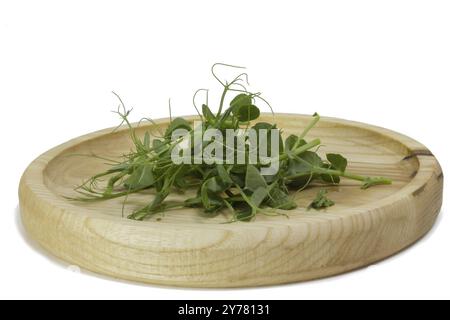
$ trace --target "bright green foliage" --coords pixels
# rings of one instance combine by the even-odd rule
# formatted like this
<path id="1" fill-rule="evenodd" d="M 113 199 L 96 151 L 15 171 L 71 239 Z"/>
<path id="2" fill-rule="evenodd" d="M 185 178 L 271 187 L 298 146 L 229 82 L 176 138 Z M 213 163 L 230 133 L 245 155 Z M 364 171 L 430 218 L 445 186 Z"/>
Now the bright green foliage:
<path id="1" fill-rule="evenodd" d="M 316 196 L 316 197 L 308 207 L 308 210 L 312 208 L 316 209 L 317 210 L 324 208 L 326 208 L 334 205 L 335 203 L 331 200 L 326 197 L 327 192 L 328 194 L 327 190 L 323 189 L 320 189 Z"/>
<path id="2" fill-rule="evenodd" d="M 327 154 L 325 160 L 316 152 L 320 143 L 320 139 L 305 140 L 309 131 L 321 119 L 317 113 L 299 136 L 290 135 L 284 141 L 280 141 L 279 155 L 269 155 L 272 162 L 277 161 L 279 166 L 279 172 L 270 176 L 263 176 L 260 171 L 267 163 L 247 164 L 220 164 L 208 165 L 204 163 L 174 164 L 171 158 L 172 151 L 181 144 L 181 140 L 172 141 L 172 133 L 178 129 L 185 129 L 191 137 L 196 133 L 192 123 L 182 118 L 174 118 L 161 136 L 152 140 L 147 132 L 142 139 L 137 137 L 135 129 L 128 121 L 129 113 L 120 99 L 121 105 L 117 112 L 128 127 L 134 148 L 122 161 L 113 163 L 107 171 L 97 174 L 76 189 L 82 196 L 76 200 L 95 201 L 123 197 L 125 205 L 128 195 L 150 189 L 156 190 L 156 196 L 152 196 L 146 206 L 130 214 L 128 218 L 141 221 L 158 213 L 162 214 L 171 209 L 186 207 L 201 208 L 206 216 L 212 216 L 227 211 L 232 213 L 232 221 L 250 221 L 258 214 L 274 215 L 280 214 L 280 210 L 290 210 L 298 207 L 290 196 L 290 192 L 302 190 L 313 183 L 326 184 L 338 184 L 342 177 L 361 181 L 364 188 L 380 184 L 391 184 L 389 179 L 378 177 L 364 177 L 347 172 L 347 160 L 339 154 Z M 245 86 L 247 76 L 244 72 L 230 82 L 222 82 L 213 71 L 216 66 L 240 67 L 217 64 L 212 67 L 213 75 L 224 87 L 216 115 L 211 110 L 207 100 L 202 106 L 201 115 L 203 130 L 213 128 L 225 133 L 226 129 L 239 129 L 252 127 L 256 130 L 268 130 L 268 150 L 271 142 L 271 129 L 276 129 L 276 125 L 263 122 L 256 122 L 260 115 L 260 110 L 255 104 L 259 101 L 268 104 L 259 93 L 250 93 Z M 187 189 L 196 189 L 196 196 L 182 201 L 172 201 L 167 199 L 168 195 Z M 317 209 L 334 205 L 332 201 L 326 198 L 326 191 L 321 191 L 310 206 Z M 236 93 L 228 108 L 224 108 L 226 95 Z M 193 142 L 188 147 L 193 157 L 196 147 L 207 148 L 207 143 L 197 147 Z M 106 187 L 99 187 L 99 182 L 106 179 Z M 231 150 L 236 158 L 241 150 Z M 249 150 L 245 150 L 245 160 L 249 157 Z"/>

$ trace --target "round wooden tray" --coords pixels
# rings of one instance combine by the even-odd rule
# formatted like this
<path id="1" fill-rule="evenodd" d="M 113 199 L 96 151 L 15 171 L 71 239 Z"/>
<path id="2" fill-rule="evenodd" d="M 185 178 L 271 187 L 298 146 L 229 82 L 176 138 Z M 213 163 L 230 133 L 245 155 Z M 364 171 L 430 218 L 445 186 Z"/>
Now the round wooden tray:
<path id="1" fill-rule="evenodd" d="M 306 211 L 306 207 L 316 194 L 317 189 L 312 188 L 295 195 L 299 205 L 297 210 L 287 212 L 290 218 L 260 216 L 254 221 L 222 224 L 227 218 L 221 215 L 214 218 L 205 218 L 196 210 L 186 209 L 167 212 L 161 220 L 133 221 L 122 218 L 122 199 L 85 204 L 66 200 L 63 196 L 74 195 L 73 187 L 105 167 L 102 160 L 78 154 L 93 154 L 110 157 L 118 156 L 130 150 L 130 140 L 125 128 L 114 132 L 108 129 L 86 135 L 67 142 L 41 155 L 25 171 L 20 184 L 20 205 L 23 223 L 28 233 L 47 250 L 63 260 L 94 272 L 136 281 L 168 285 L 195 287 L 234 287 L 255 286 L 295 282 L 334 275 L 365 266 L 396 253 L 413 243 L 429 231 L 436 219 L 442 203 L 443 175 L 438 161 L 426 147 L 410 138 L 382 128 L 338 119 L 323 118 L 307 138 L 320 137 L 324 145 L 319 152 L 340 152 L 349 159 L 349 170 L 365 175 L 387 176 L 395 182 L 389 186 L 377 186 L 362 191 L 359 184 L 344 179 L 340 186 L 329 188 L 329 196 L 337 205 L 322 211 Z M 298 115 L 276 114 L 276 121 L 286 134 L 299 133 L 310 118 Z M 130 197 L 125 211 L 130 212 L 135 208 L 149 202 L 151 191 Z M 156 129 L 152 125 L 139 127 L 138 134 Z M 272 116 L 264 115 L 262 120 L 273 121 Z M 162 126 L 167 125 L 168 119 L 157 121 Z"/>

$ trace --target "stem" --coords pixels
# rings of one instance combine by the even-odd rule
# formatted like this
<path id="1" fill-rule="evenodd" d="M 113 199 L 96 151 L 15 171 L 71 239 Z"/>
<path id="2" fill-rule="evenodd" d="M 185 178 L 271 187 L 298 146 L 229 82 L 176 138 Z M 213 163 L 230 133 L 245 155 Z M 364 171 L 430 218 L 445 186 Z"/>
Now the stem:
<path id="1" fill-rule="evenodd" d="M 318 173 L 322 173 L 326 174 L 335 175 L 343 177 L 350 179 L 359 181 L 367 183 L 370 183 L 371 185 L 392 184 L 392 180 L 388 178 L 382 177 L 377 177 L 363 176 L 355 174 L 348 172 L 343 172 L 336 170 L 319 168 Z"/>
<path id="2" fill-rule="evenodd" d="M 308 125 L 304 130 L 301 135 L 298 136 L 298 139 L 293 149 L 297 148 L 299 145 L 301 141 L 307 134 L 317 123 L 320 119 L 320 117 L 319 115 L 315 115 L 314 118 Z"/>
<path id="3" fill-rule="evenodd" d="M 246 203 L 251 207 L 254 214 L 256 214 L 260 209 L 254 205 L 248 197 L 240 187 L 239 185 L 235 184 L 236 189 L 237 189 Z"/>
<path id="4" fill-rule="evenodd" d="M 219 118 L 220 114 L 221 116 L 222 111 L 225 98 L 227 92 L 229 87 L 227 86 L 229 85 L 225 85 L 224 88 L 224 90 L 221 97 L 219 108 L 216 118 Z"/>
<path id="5" fill-rule="evenodd" d="M 320 139 L 315 139 L 310 142 L 302 146 L 297 148 L 295 150 L 291 150 L 294 155 L 298 155 L 316 146 L 320 145 L 321 142 Z M 283 154 L 277 158 L 273 159 L 275 160 L 279 160 L 282 161 L 287 159 L 289 158 L 289 154 L 285 153 Z"/>
<path id="6" fill-rule="evenodd" d="M 326 174 L 339 176 L 354 180 L 361 181 L 363 182 L 367 180 L 368 177 L 363 176 L 347 172 L 343 172 L 336 170 L 330 169 L 320 170 L 322 169 L 317 169 L 318 172 L 316 173 L 321 173 Z"/>
<path id="7" fill-rule="evenodd" d="M 120 173 L 113 177 L 109 180 L 106 188 L 104 193 L 107 195 L 112 193 L 114 188 L 115 183 L 129 173 L 126 171 L 124 171 Z"/>
<path id="8" fill-rule="evenodd" d="M 167 204 L 165 204 L 151 210 L 151 206 L 147 206 L 140 210 L 128 216 L 128 219 L 134 220 L 141 221 L 151 215 L 155 215 L 155 214 L 163 212 L 167 210 L 178 208 L 182 208 L 186 206 L 183 201 L 179 203 Z"/>
<path id="9" fill-rule="evenodd" d="M 360 181 L 364 183 L 363 188 L 365 189 L 371 186 L 376 185 L 388 185 L 392 184 L 392 180 L 388 178 L 382 177 L 375 177 L 363 176 L 355 174 L 348 172 L 342 172 L 338 170 L 329 169 L 317 167 L 312 167 L 312 173 L 332 175 L 333 176 L 338 176 L 354 180 Z M 287 177 L 286 176 L 286 180 L 295 180 L 296 178 L 303 177 L 304 174 L 300 175 L 295 175 Z"/>

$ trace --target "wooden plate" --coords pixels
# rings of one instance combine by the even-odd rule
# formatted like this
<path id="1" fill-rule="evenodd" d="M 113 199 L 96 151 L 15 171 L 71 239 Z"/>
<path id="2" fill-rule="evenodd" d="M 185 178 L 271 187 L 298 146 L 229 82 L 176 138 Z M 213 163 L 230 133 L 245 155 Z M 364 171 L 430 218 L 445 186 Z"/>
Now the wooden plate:
<path id="1" fill-rule="evenodd" d="M 126 129 L 113 132 L 108 129 L 83 136 L 63 144 L 41 155 L 25 171 L 20 184 L 20 205 L 23 223 L 28 233 L 47 250 L 63 260 L 94 272 L 136 281 L 168 285 L 196 287 L 237 287 L 267 285 L 301 281 L 334 275 L 365 266 L 396 253 L 413 243 L 429 231 L 436 219 L 442 203 L 443 174 L 437 160 L 427 148 L 410 138 L 382 128 L 338 119 L 323 118 L 308 138 L 320 137 L 324 145 L 319 152 L 336 152 L 344 154 L 349 160 L 349 170 L 366 175 L 383 175 L 395 180 L 392 186 L 378 186 L 362 191 L 357 183 L 346 180 L 339 186 L 330 188 L 329 197 L 336 202 L 335 206 L 321 212 L 304 210 L 317 191 L 312 188 L 295 196 L 300 208 L 289 212 L 289 218 L 258 216 L 255 222 L 221 224 L 227 217 L 206 218 L 193 209 L 167 212 L 160 222 L 154 219 L 142 222 L 132 221 L 122 218 L 122 199 L 89 204 L 67 201 L 62 195 L 74 195 L 73 187 L 105 167 L 103 161 L 79 154 L 93 154 L 110 157 L 118 156 L 130 150 L 130 141 Z M 286 134 L 300 132 L 310 117 L 297 115 L 277 114 L 276 121 Z M 129 212 L 149 201 L 152 192 L 131 196 L 124 211 Z M 140 135 L 147 131 L 154 132 L 155 126 L 142 126 L 137 130 Z M 273 121 L 272 116 L 264 115 L 265 121 Z M 167 125 L 167 120 L 159 120 L 159 125 Z"/>

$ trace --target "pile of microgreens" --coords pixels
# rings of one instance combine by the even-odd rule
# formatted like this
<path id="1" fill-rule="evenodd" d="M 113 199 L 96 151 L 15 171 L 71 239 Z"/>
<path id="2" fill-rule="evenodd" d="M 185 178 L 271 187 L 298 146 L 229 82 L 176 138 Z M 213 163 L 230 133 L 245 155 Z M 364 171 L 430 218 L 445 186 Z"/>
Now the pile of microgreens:
<path id="1" fill-rule="evenodd" d="M 148 189 L 156 189 L 156 195 L 152 197 L 147 205 L 131 213 L 127 218 L 135 220 L 142 220 L 158 213 L 162 214 L 170 209 L 186 207 L 203 209 L 205 214 L 213 216 L 226 210 L 232 213 L 232 221 L 249 221 L 258 214 L 279 215 L 281 210 L 290 210 L 298 207 L 290 195 L 290 191 L 302 191 L 313 182 L 329 185 L 339 184 L 341 177 L 361 181 L 363 189 L 382 184 L 390 184 L 391 180 L 381 177 L 366 177 L 347 172 L 347 161 L 341 154 L 328 153 L 325 160 L 316 153 L 321 143 L 319 139 L 305 140 L 306 136 L 321 118 L 316 113 L 300 135 L 291 135 L 281 142 L 279 155 L 271 161 L 279 161 L 279 171 L 273 175 L 261 175 L 260 168 L 266 164 L 174 164 L 171 158 L 172 151 L 181 141 L 172 139 L 172 133 L 178 129 L 185 129 L 193 135 L 192 123 L 183 118 L 172 119 L 168 127 L 159 137 L 152 139 L 147 131 L 143 138 L 138 137 L 128 118 L 131 110 L 127 110 L 119 96 L 120 105 L 117 112 L 120 116 L 123 124 L 127 124 L 134 149 L 128 154 L 124 155 L 123 161 L 111 164 L 110 168 L 92 177 L 76 189 L 81 195 L 78 200 L 88 201 L 105 200 L 125 196 L 124 205 L 128 195 Z M 271 106 L 260 94 L 247 91 L 248 77 L 247 73 L 241 73 L 230 82 L 224 82 L 215 74 L 215 67 L 222 66 L 237 68 L 241 67 L 215 63 L 212 68 L 212 74 L 223 87 L 223 90 L 216 115 L 211 111 L 207 98 L 200 111 L 195 104 L 195 98 L 202 88 L 194 94 L 194 106 L 203 124 L 203 130 L 214 128 L 223 132 L 227 129 L 253 128 L 258 131 L 276 129 L 276 125 L 263 122 L 254 122 L 260 117 L 260 110 L 255 104 L 259 101 Z M 308 208 L 318 209 L 330 206 L 335 203 L 326 197 L 326 190 L 320 190 L 317 196 Z M 183 201 L 171 201 L 166 198 L 173 192 L 179 192 L 193 187 L 197 190 L 196 197 L 187 198 Z M 226 109 L 224 104 L 227 94 L 237 93 Z M 98 182 L 106 178 L 106 186 L 100 188 Z M 194 145 L 191 153 L 194 157 Z"/>

